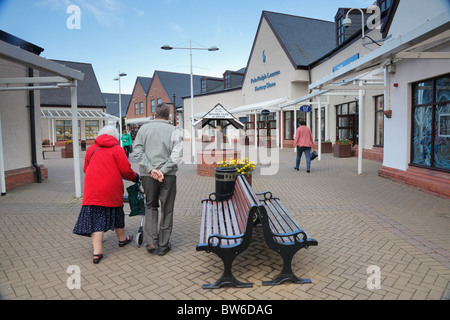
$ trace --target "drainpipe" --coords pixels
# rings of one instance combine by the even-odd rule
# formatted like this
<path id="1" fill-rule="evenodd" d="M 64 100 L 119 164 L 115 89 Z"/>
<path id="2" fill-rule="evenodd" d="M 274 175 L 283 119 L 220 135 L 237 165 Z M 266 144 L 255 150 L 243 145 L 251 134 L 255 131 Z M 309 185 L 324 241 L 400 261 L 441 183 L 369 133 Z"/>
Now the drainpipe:
<path id="1" fill-rule="evenodd" d="M 36 132 L 35 113 L 34 90 L 29 90 L 29 94 L 30 116 L 30 120 L 31 140 L 31 144 L 32 164 L 36 170 L 36 175 L 37 183 L 42 183 L 42 179 L 41 168 L 37 161 L 36 152 L 37 154 L 36 137 Z M 28 74 L 31 79 L 34 75 L 34 72 L 32 68 L 28 68 Z M 34 84 L 30 84 L 31 88 Z"/>

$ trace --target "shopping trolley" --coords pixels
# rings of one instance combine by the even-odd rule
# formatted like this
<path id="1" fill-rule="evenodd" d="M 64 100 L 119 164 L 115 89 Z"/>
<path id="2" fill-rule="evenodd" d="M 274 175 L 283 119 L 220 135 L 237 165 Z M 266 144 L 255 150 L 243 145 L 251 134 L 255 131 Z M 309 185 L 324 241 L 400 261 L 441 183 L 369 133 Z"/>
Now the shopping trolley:
<path id="1" fill-rule="evenodd" d="M 142 246 L 144 242 L 143 229 L 145 214 L 145 195 L 141 188 L 141 181 L 126 188 L 128 195 L 124 195 L 124 202 L 128 202 L 131 210 L 128 216 L 136 216 L 141 215 L 141 221 L 138 232 L 135 237 L 135 241 L 138 247 Z"/>

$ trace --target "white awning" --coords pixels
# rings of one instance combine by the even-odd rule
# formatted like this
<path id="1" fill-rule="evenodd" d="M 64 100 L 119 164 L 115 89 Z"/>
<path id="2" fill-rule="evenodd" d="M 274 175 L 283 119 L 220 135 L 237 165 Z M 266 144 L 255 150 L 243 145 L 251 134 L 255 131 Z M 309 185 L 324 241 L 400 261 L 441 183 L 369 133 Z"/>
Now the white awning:
<path id="1" fill-rule="evenodd" d="M 136 118 L 126 119 L 125 122 L 127 124 L 144 124 L 150 122 L 152 120 L 154 120 L 154 117 L 144 117 L 140 118 Z"/>
<path id="2" fill-rule="evenodd" d="M 106 113 L 100 110 L 77 110 L 77 114 L 78 118 L 85 119 L 100 119 L 112 121 L 119 121 L 119 118 L 112 115 Z M 63 119 L 72 118 L 72 110 L 66 109 L 47 109 L 41 108 L 41 118 L 54 119 Z"/>
<path id="3" fill-rule="evenodd" d="M 266 109 L 270 110 L 271 111 L 278 111 L 280 110 L 279 105 L 284 102 L 288 100 L 288 97 L 284 97 L 282 98 L 275 99 L 244 105 L 230 110 L 228 111 L 232 114 L 237 113 L 245 113 L 247 114 L 251 112 L 260 111 Z"/>

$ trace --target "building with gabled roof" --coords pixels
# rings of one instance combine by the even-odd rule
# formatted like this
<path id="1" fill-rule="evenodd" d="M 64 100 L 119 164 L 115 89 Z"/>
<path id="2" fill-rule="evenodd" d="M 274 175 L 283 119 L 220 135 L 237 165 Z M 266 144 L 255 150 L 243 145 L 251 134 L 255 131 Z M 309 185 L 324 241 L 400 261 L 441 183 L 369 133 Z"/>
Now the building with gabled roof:
<path id="1" fill-rule="evenodd" d="M 190 95 L 190 74 L 179 73 L 156 70 L 151 78 L 138 77 L 135 84 L 126 115 L 126 123 L 134 138 L 140 126 L 154 118 L 155 106 L 160 103 L 166 103 L 171 106 L 171 113 L 170 118 L 176 126 L 183 122 L 179 117 L 182 112 L 183 102 L 182 97 Z M 193 90 L 195 94 L 199 93 L 201 89 L 200 81 L 203 76 L 197 75 L 193 75 Z"/>

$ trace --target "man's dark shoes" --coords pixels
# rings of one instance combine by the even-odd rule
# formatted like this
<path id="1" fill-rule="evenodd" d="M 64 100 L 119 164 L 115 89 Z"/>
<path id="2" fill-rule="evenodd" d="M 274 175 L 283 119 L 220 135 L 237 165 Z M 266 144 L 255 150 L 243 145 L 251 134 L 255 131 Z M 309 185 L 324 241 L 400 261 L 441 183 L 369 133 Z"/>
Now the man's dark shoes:
<path id="1" fill-rule="evenodd" d="M 151 253 L 156 250 L 157 246 L 156 244 L 149 244 L 145 246 L 145 247 L 149 253 Z"/>
<path id="2" fill-rule="evenodd" d="M 163 256 L 168 253 L 171 249 L 171 245 L 169 242 L 168 247 L 164 248 L 165 249 L 160 249 L 158 253 L 159 256 Z"/>

